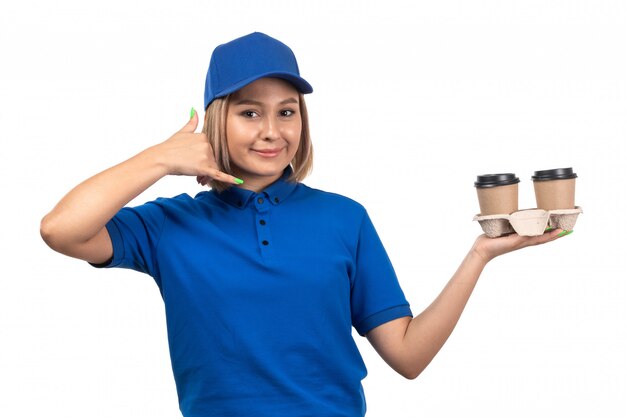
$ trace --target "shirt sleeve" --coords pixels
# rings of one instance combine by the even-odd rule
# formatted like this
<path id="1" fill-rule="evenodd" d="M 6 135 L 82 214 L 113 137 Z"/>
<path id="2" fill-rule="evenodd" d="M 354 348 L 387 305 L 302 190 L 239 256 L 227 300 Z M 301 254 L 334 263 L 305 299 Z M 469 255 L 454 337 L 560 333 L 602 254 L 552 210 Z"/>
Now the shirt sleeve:
<path id="1" fill-rule="evenodd" d="M 399 284 L 397 277 L 390 260 L 367 212 L 364 215 L 359 234 L 356 257 L 356 265 L 351 292 L 351 310 L 353 325 L 361 336 L 378 326 L 394 319 L 406 316 L 413 316 L 410 307 Z"/>
<path id="2" fill-rule="evenodd" d="M 162 231 L 165 215 L 162 208 L 153 201 L 134 208 L 126 207 L 121 209 L 106 225 L 113 247 L 113 256 L 107 263 L 97 265 L 91 264 L 95 267 L 118 267 L 131 269 L 155 276 L 156 268 L 156 251 Z"/>

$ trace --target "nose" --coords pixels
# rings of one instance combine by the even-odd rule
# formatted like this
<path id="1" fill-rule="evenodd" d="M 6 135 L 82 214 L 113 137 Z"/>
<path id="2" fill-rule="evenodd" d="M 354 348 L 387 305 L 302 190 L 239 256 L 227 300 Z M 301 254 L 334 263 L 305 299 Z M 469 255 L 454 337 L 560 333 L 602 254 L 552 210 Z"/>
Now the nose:
<path id="1" fill-rule="evenodd" d="M 266 117 L 263 121 L 262 130 L 261 134 L 263 140 L 272 141 L 279 139 L 280 135 L 279 130 L 278 120 L 273 117 Z"/>

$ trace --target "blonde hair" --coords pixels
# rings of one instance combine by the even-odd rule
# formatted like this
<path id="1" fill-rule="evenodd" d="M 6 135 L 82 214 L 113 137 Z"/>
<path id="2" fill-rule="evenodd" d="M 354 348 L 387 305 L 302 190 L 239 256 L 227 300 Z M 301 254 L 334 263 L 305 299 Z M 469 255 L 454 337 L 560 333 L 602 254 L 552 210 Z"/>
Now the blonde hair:
<path id="1" fill-rule="evenodd" d="M 213 150 L 218 169 L 228 174 L 232 174 L 226 134 L 226 121 L 231 95 L 221 98 L 217 98 L 209 104 L 205 112 L 204 125 L 201 131 L 208 136 L 209 142 Z M 299 92 L 299 108 L 302 125 L 300 142 L 296 153 L 290 164 L 293 171 L 287 181 L 297 182 L 301 181 L 311 172 L 313 163 L 313 149 L 310 134 L 308 116 L 306 105 L 303 94 Z M 231 184 L 210 179 L 208 183 L 210 187 L 220 192 L 229 188 Z"/>

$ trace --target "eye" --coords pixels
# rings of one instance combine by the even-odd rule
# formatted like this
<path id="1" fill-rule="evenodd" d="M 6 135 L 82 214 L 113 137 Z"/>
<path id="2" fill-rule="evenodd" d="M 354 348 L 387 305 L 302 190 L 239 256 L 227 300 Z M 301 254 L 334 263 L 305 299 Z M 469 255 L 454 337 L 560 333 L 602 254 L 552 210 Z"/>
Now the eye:
<path id="1" fill-rule="evenodd" d="M 289 109 L 285 109 L 280 111 L 280 116 L 283 117 L 288 117 L 293 116 L 296 112 L 293 110 Z"/>
<path id="2" fill-rule="evenodd" d="M 250 110 L 244 110 L 246 111 L 242 111 L 241 114 L 243 117 L 250 118 L 258 117 L 258 115 L 256 111 Z"/>

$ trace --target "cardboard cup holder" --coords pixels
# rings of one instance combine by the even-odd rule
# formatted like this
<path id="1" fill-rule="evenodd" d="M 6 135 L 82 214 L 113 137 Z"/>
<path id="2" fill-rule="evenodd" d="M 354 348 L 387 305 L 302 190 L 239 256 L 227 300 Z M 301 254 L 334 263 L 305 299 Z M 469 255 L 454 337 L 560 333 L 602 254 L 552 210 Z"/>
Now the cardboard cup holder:
<path id="1" fill-rule="evenodd" d="M 486 174 L 477 176 L 474 185 L 476 189 L 481 213 L 474 216 L 474 220 L 478 221 L 484 232 L 489 237 L 497 237 L 508 234 L 515 233 L 522 236 L 537 236 L 543 234 L 548 226 L 565 230 L 572 230 L 582 209 L 574 204 L 575 198 L 575 183 L 577 175 L 571 167 L 536 171 L 532 177 L 537 208 L 523 209 L 518 209 L 518 188 L 519 178 L 513 173 Z"/>
<path id="2" fill-rule="evenodd" d="M 578 215 L 583 212 L 581 207 L 577 206 L 573 209 L 546 210 L 540 209 L 525 209 L 516 211 L 510 214 L 475 215 L 473 220 L 478 221 L 485 234 L 489 237 L 497 237 L 508 234 L 516 233 L 521 236 L 535 236 L 543 234 L 548 226 L 565 230 L 572 230 L 576 222 Z"/>

